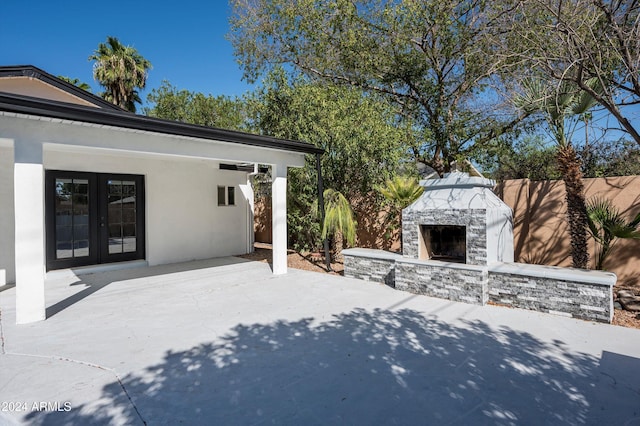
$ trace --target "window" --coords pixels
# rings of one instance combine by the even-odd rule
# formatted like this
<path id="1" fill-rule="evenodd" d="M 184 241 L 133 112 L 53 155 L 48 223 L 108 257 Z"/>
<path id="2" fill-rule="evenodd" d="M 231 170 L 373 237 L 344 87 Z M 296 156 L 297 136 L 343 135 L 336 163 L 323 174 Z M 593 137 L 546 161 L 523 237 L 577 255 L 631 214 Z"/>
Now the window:
<path id="1" fill-rule="evenodd" d="M 223 186 L 219 186 L 217 187 L 218 201 L 218 206 L 225 206 L 226 204 L 225 193 L 226 195 L 225 187 Z"/>
<path id="2" fill-rule="evenodd" d="M 227 205 L 235 205 L 235 187 L 228 187 L 227 190 Z"/>
<path id="3" fill-rule="evenodd" d="M 218 206 L 235 206 L 235 187 L 231 186 L 230 187 L 222 186 L 218 186 L 217 189 Z"/>

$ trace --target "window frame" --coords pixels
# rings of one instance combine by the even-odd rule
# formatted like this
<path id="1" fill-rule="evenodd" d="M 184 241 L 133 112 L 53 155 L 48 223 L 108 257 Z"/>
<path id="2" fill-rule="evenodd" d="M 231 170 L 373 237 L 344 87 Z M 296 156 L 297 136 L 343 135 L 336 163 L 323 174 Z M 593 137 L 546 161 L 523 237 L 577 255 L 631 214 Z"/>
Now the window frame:
<path id="1" fill-rule="evenodd" d="M 232 206 L 236 206 L 236 195 L 235 186 L 221 185 L 217 185 L 217 203 L 218 207 Z"/>

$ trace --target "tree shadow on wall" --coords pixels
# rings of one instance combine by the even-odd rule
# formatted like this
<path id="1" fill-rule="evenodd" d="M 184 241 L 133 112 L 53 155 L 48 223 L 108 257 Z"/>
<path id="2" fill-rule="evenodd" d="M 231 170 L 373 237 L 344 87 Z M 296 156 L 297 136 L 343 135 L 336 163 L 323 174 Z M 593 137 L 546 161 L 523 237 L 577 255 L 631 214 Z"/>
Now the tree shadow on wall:
<path id="1" fill-rule="evenodd" d="M 390 251 L 395 250 L 400 251 L 399 231 L 400 229 L 400 221 L 398 215 L 391 214 L 388 207 L 381 207 L 373 201 L 374 194 L 359 200 L 354 200 L 352 206 L 358 223 L 357 236 L 357 246 L 365 248 L 375 248 Z"/>
<path id="2" fill-rule="evenodd" d="M 506 327 L 495 331 L 479 320 L 454 326 L 411 310 L 393 311 L 357 309 L 348 313 L 336 315 L 329 322 L 317 323 L 311 318 L 293 322 L 281 321 L 269 324 L 238 325 L 223 337 L 187 350 L 166 352 L 163 362 L 127 376 L 104 387 L 103 396 L 98 405 L 74 407 L 71 412 L 33 413 L 28 417 L 30 424 L 172 424 L 247 424 L 264 423 L 291 424 L 620 424 L 640 412 L 637 402 L 640 371 L 637 358 L 630 358 L 626 375 L 603 371 L 598 358 L 569 350 L 562 342 L 545 343 L 530 335 Z M 134 403 L 121 395 L 123 386 Z M 117 420 L 111 415 L 115 410 L 122 414 Z"/>
<path id="3" fill-rule="evenodd" d="M 587 198 L 603 198 L 611 201 L 614 206 L 619 206 L 620 212 L 626 222 L 630 222 L 640 211 L 640 193 L 639 188 L 640 180 L 636 175 L 627 177 L 621 177 L 605 178 L 588 180 L 587 191 L 596 194 Z M 637 269 L 632 266 L 640 264 L 640 239 L 615 239 L 611 253 L 604 262 L 604 270 L 615 271 L 619 278 L 615 286 L 621 289 L 625 288 L 634 291 L 640 290 L 640 278 L 637 273 Z M 604 190 L 597 192 L 591 189 L 599 181 L 604 181 Z M 591 257 L 591 264 L 595 269 L 595 250 L 592 244 Z"/>
<path id="4" fill-rule="evenodd" d="M 513 190 L 514 204 L 514 258 L 516 262 L 522 262 L 531 264 L 556 265 L 571 263 L 569 234 L 566 230 L 566 211 L 564 207 L 564 190 L 560 191 L 557 181 L 536 181 L 523 183 L 519 188 Z M 558 194 L 553 197 L 549 196 L 553 192 Z"/>

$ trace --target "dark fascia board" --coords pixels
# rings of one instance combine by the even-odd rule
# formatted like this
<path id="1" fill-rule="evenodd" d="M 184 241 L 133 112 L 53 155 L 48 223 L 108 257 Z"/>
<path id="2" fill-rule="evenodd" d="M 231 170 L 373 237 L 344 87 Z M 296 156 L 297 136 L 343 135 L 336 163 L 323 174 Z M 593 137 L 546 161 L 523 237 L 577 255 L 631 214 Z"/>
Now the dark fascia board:
<path id="1" fill-rule="evenodd" d="M 50 74 L 32 65 L 17 65 L 13 66 L 0 66 L 0 77 L 28 77 L 38 79 L 46 83 L 93 104 L 99 107 L 117 111 L 125 111 L 125 110 L 85 90 L 81 89 L 76 86 Z"/>
<path id="2" fill-rule="evenodd" d="M 309 154 L 323 154 L 324 150 L 308 143 L 298 141 L 279 139 L 272 137 L 196 125 L 144 116 L 131 113 L 123 110 L 115 111 L 31 97 L 0 92 L 0 111 L 31 115 L 110 126 L 165 134 L 170 135 L 191 137 L 246 145 Z"/>

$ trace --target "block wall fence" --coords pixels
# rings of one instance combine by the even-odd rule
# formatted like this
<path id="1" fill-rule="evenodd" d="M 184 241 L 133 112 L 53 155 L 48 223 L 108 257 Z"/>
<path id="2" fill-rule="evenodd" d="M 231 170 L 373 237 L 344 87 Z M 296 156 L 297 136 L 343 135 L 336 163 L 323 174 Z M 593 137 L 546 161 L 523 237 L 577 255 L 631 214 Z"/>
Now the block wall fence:
<path id="1" fill-rule="evenodd" d="M 566 222 L 566 210 L 564 198 L 564 183 L 560 181 L 533 181 L 526 179 L 504 181 L 497 185 L 495 192 L 513 211 L 514 239 L 514 261 L 522 263 L 567 267 L 571 266 L 569 231 Z M 640 211 L 640 176 L 617 177 L 585 179 L 586 199 L 597 196 L 608 198 L 629 220 Z M 619 286 L 634 286 L 640 278 L 640 240 L 619 240 L 605 265 L 606 270 L 617 274 Z M 398 251 L 400 246 L 397 232 L 388 240 L 381 238 L 383 225 L 365 225 L 363 215 L 358 215 L 359 225 L 357 247 Z M 256 200 L 255 241 L 270 243 L 271 231 L 270 200 Z M 593 242 L 589 238 L 589 253 L 594 254 Z M 384 212 L 378 212 L 380 216 L 386 216 Z"/>
<path id="2" fill-rule="evenodd" d="M 566 217 L 566 209 L 564 181 L 533 181 L 526 179 L 506 181 L 497 185 L 494 192 L 513 210 L 514 260 L 521 263 L 571 267 L 570 240 Z M 627 220 L 631 220 L 640 210 L 640 176 L 619 177 L 584 179 L 586 199 L 600 197 L 611 201 L 619 210 Z M 617 241 L 610 256 L 605 263 L 605 269 L 618 275 L 618 286 L 633 286 L 639 284 L 640 276 L 640 240 L 622 239 Z M 590 268 L 595 266 L 594 256 L 595 250 L 593 240 L 589 237 Z"/>

